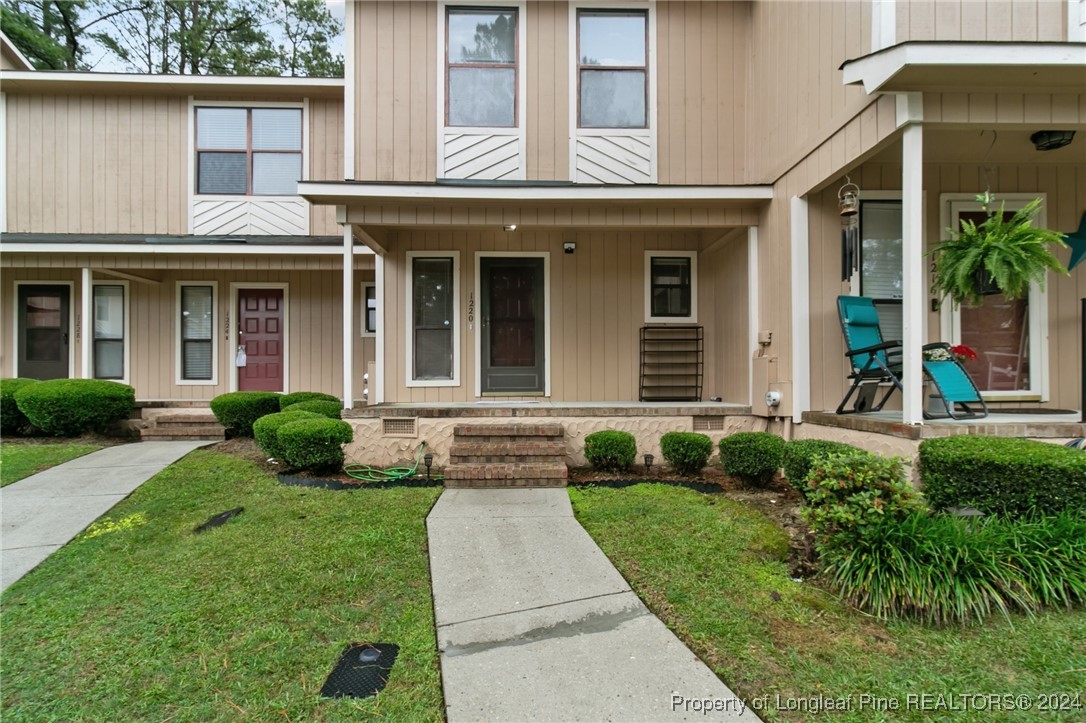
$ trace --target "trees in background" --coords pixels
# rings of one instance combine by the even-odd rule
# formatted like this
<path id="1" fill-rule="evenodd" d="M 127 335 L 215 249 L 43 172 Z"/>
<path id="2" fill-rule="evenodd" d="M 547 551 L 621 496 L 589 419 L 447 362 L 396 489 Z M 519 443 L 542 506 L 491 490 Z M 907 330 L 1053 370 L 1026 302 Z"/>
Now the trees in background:
<path id="1" fill-rule="evenodd" d="M 343 56 L 332 52 L 332 44 L 342 28 L 322 0 L 279 0 L 272 2 L 257 0 L 4 0 L 0 7 L 0 28 L 38 69 L 91 70 L 88 51 L 93 47 L 115 57 L 129 72 L 150 73 L 245 75 L 342 76 Z"/>

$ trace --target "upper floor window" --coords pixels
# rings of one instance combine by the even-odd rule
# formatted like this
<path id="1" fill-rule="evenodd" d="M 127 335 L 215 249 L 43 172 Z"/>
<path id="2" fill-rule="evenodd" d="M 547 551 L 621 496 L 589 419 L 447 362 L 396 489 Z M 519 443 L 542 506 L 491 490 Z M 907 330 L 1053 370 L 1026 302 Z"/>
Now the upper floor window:
<path id="1" fill-rule="evenodd" d="M 582 128 L 647 128 L 648 86 L 647 78 L 648 16 L 646 11 L 622 11 L 580 10 L 577 15 L 578 101 L 578 125 Z"/>
<path id="2" fill-rule="evenodd" d="M 297 183 L 302 177 L 302 108 L 197 107 L 195 113 L 196 137 L 196 188 L 198 194 L 251 195 L 297 195 Z"/>
<path id="3" fill-rule="evenodd" d="M 464 127 L 517 127 L 517 30 L 518 14 L 515 8 L 457 8 L 448 8 L 446 18 L 446 125 Z"/>

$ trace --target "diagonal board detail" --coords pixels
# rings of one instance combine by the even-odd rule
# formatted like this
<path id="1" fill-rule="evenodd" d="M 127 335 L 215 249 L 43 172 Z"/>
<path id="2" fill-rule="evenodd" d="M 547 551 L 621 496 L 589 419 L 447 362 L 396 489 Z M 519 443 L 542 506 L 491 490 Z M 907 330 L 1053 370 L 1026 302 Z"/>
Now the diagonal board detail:
<path id="1" fill-rule="evenodd" d="M 193 203 L 193 235 L 305 235 L 309 234 L 307 206 L 303 199 L 250 199 L 225 201 L 220 199 L 195 199 Z"/>
<path id="2" fill-rule="evenodd" d="M 462 179 L 495 180 L 501 178 L 514 178 L 523 176 L 523 170 L 520 163 L 520 140 L 518 136 L 506 134 L 455 133 L 445 135 L 444 158 L 444 177 Z"/>

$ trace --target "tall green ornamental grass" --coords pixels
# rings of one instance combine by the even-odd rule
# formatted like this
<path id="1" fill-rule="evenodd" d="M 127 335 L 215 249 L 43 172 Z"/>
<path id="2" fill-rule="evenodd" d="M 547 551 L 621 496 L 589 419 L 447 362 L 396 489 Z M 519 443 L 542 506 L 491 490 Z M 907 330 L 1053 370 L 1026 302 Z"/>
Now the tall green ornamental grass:
<path id="1" fill-rule="evenodd" d="M 980 622 L 996 612 L 1006 617 L 1013 609 L 1029 613 L 1044 607 L 1066 608 L 1086 602 L 1086 518 L 1071 512 L 1019 520 L 987 518 L 972 522 L 957 517 L 917 512 L 902 520 L 888 520 L 869 527 L 849 545 L 822 548 L 823 571 L 848 602 L 881 618 L 913 618 L 936 624 Z"/>

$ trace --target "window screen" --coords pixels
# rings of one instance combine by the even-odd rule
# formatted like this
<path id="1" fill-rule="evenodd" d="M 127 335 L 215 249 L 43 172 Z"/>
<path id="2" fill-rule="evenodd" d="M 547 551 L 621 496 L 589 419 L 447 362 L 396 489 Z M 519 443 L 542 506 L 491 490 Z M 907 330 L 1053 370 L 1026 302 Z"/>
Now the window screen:
<path id="1" fill-rule="evenodd" d="M 415 258 L 412 262 L 412 308 L 414 341 L 413 356 L 414 380 L 453 379 L 454 287 L 452 258 Z"/>
<path id="2" fill-rule="evenodd" d="M 124 362 L 125 327 L 124 310 L 124 285 L 94 285 L 93 292 L 94 326 L 93 353 L 94 377 L 100 379 L 123 379 L 125 375 Z"/>
<path id="3" fill-rule="evenodd" d="M 181 287 L 181 344 L 182 380 L 208 380 L 212 379 L 213 292 L 213 286 L 186 285 Z"/>
<path id="4" fill-rule="evenodd" d="M 580 11 L 578 15 L 578 78 L 579 126 L 583 128 L 647 128 L 647 12 L 632 12 Z"/>
<path id="5" fill-rule="evenodd" d="M 446 72 L 447 125 L 466 127 L 515 127 L 517 123 L 516 105 L 517 89 L 517 15 L 516 9 L 450 8 L 447 13 Z"/>
<path id="6" fill-rule="evenodd" d="M 860 281 L 860 293 L 873 299 L 879 314 L 880 325 L 883 337 L 886 341 L 900 341 L 902 337 L 902 207 L 900 201 L 863 201 L 861 205 L 860 234 L 861 238 Z"/>

